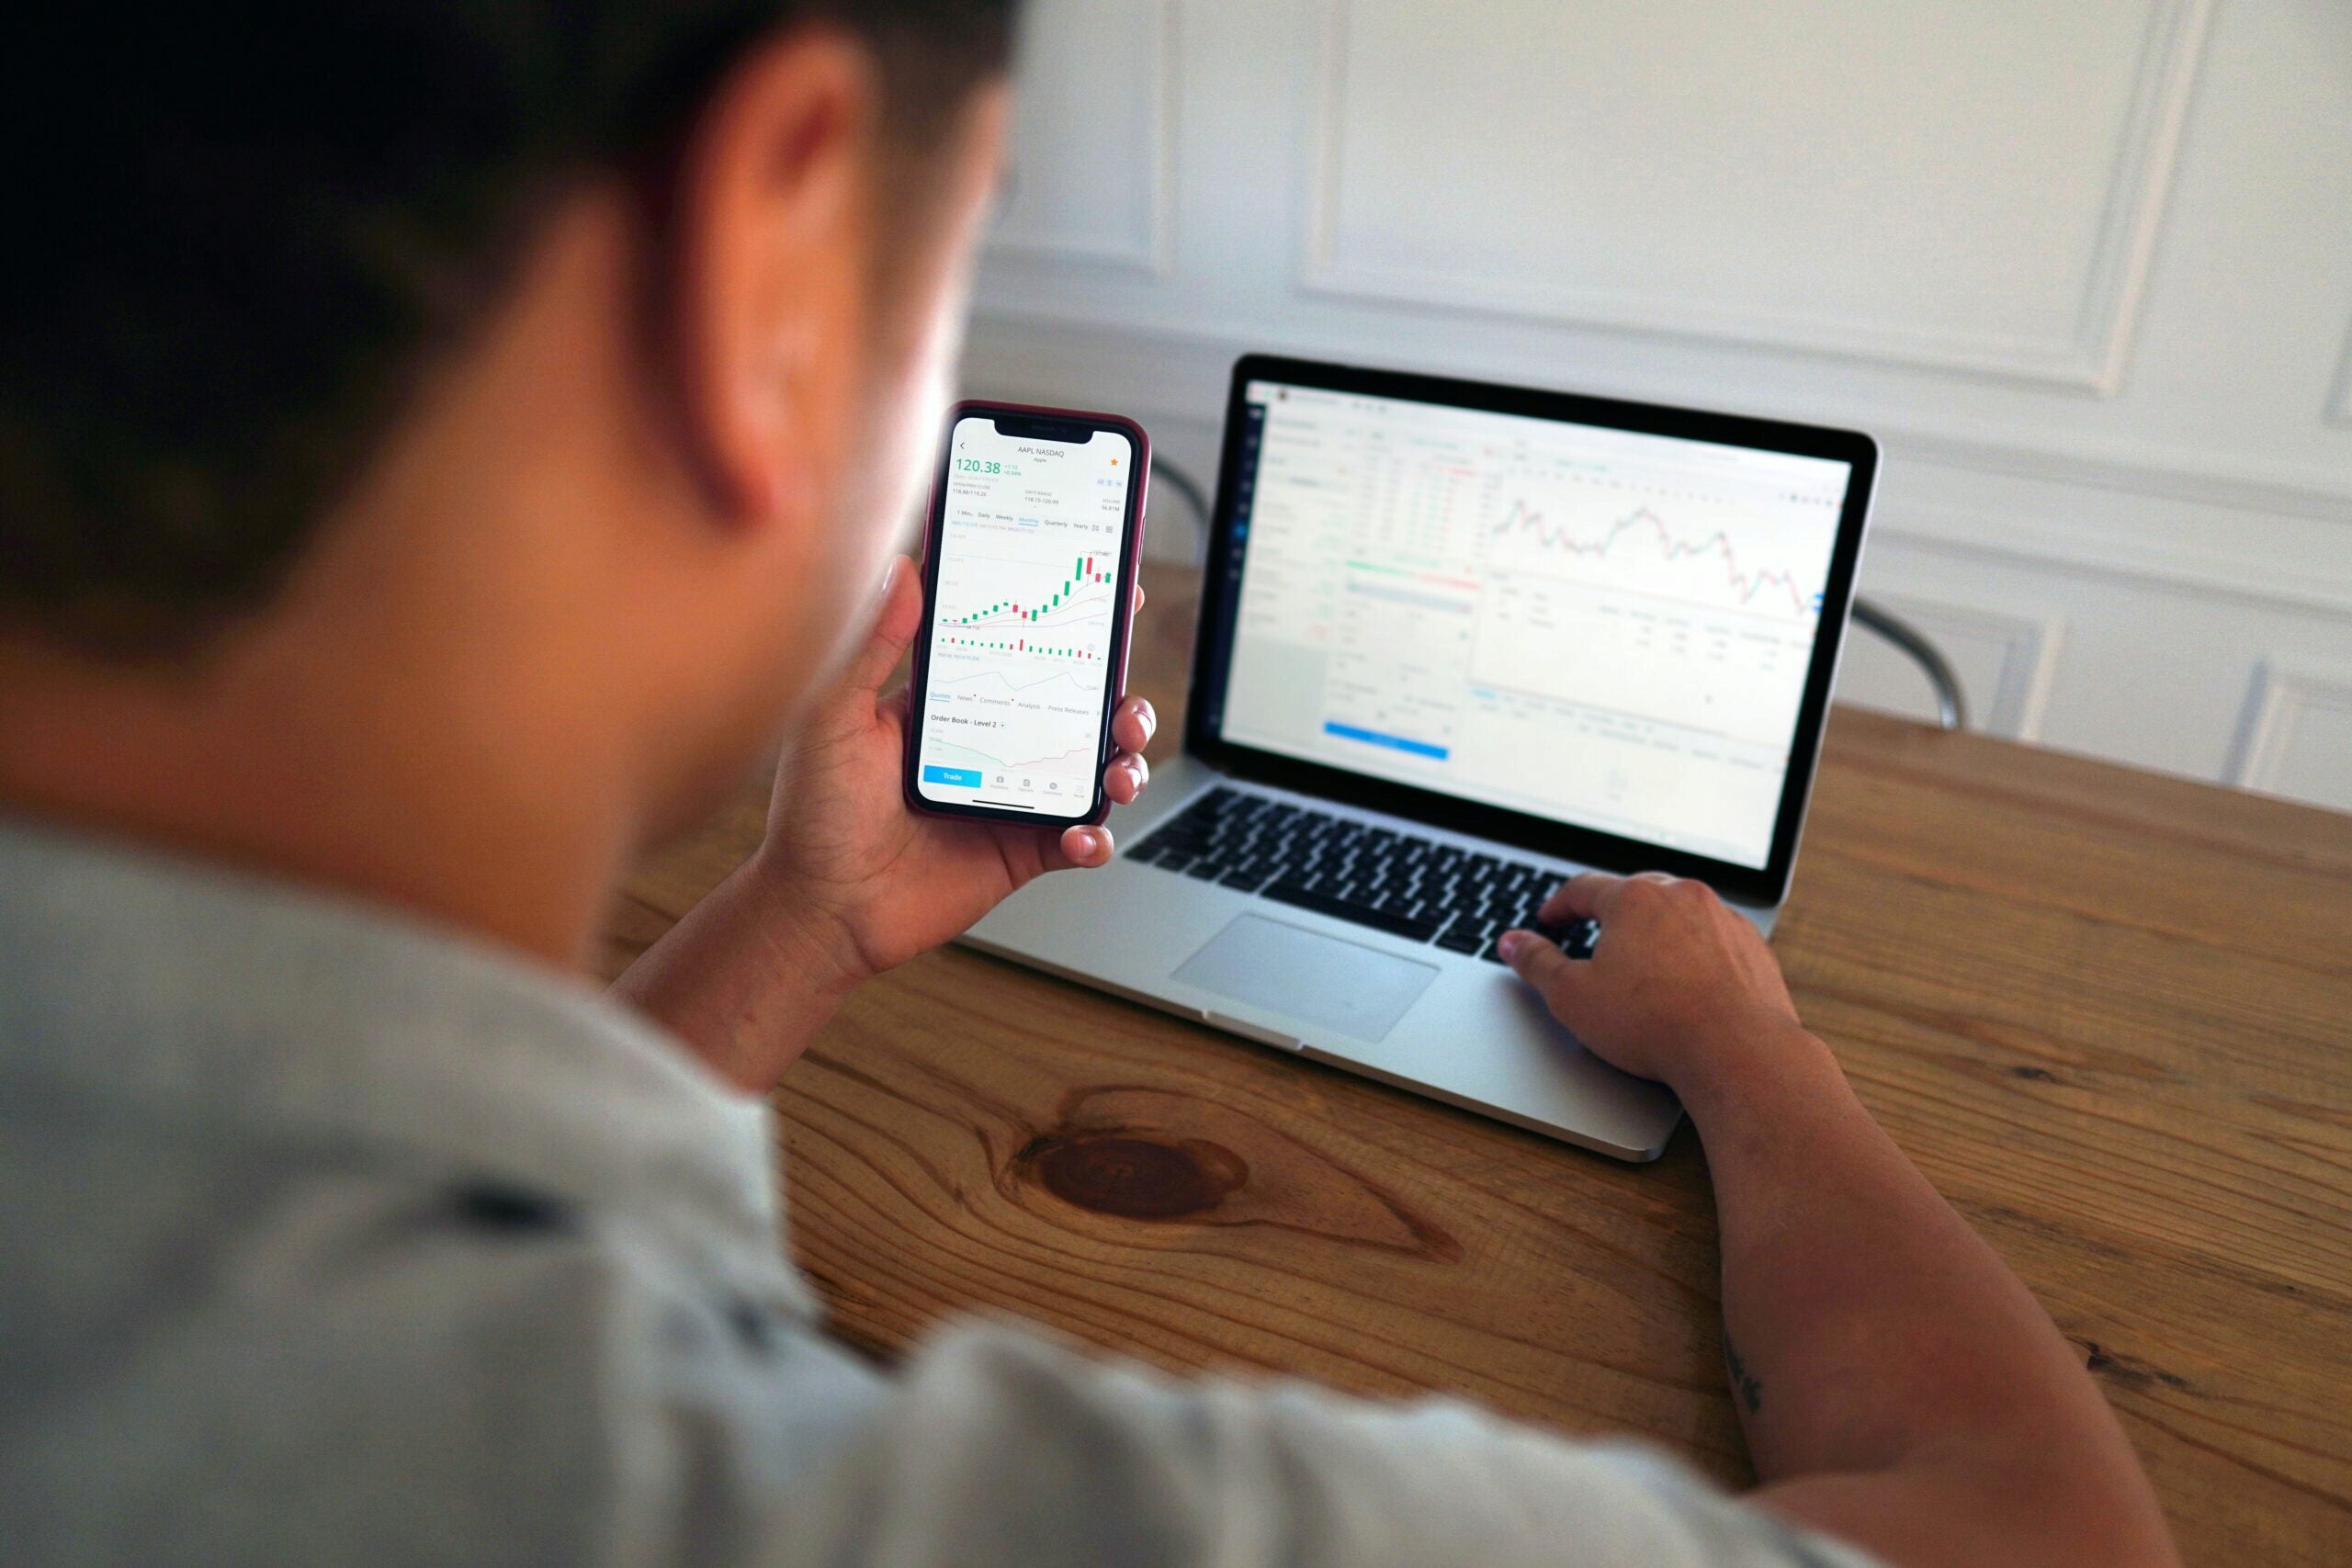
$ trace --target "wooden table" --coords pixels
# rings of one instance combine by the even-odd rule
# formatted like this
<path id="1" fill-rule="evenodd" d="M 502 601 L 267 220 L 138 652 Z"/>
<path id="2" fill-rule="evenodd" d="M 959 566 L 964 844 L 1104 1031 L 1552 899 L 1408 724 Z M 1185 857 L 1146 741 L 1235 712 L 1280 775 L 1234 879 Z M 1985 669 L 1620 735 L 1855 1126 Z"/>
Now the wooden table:
<path id="1" fill-rule="evenodd" d="M 1793 897 L 1774 942 L 1808 1021 L 1832 1043 L 1870 1110 L 2035 1290 L 2120 1409 L 2193 1563 L 2352 1563 L 2352 818 L 1843 709 L 1836 714 Z M 1721 1372 L 1715 1228 L 1704 1157 L 1686 1126 L 1656 1165 L 1630 1168 L 957 949 L 915 962 L 856 995 L 779 1093 L 794 1248 L 847 1337 L 888 1356 L 950 1312 L 1008 1312 L 1164 1366 L 1293 1373 L 1380 1395 L 1443 1389 L 1570 1431 L 1645 1433 L 1735 1485 L 1750 1475 Z M 616 972 L 752 848 L 762 802 L 751 795 L 639 875 L 615 920 L 607 962 Z M 1158 751 L 1175 746 L 1192 606 L 1188 578 L 1162 571 L 1138 630 L 1136 682 L 1164 716 Z"/>

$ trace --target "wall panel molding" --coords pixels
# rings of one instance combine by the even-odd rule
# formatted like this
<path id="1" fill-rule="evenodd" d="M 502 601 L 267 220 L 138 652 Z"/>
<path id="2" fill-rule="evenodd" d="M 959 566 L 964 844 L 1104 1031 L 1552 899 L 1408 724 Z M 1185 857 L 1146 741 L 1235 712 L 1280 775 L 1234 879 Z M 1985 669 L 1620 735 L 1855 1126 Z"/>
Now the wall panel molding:
<path id="1" fill-rule="evenodd" d="M 1871 524 L 1872 536 L 1899 541 L 1907 547 L 1973 561 L 2025 567 L 2047 574 L 2118 585 L 2163 589 L 2266 610 L 2313 612 L 2345 620 L 2346 636 L 2352 636 L 2352 575 L 2307 581 L 2282 577 L 2265 560 L 2221 556 L 2176 536 L 2146 536 L 2122 529 L 2073 530 L 2058 538 L 2048 526 L 1984 509 L 1899 502 L 1882 504 Z"/>
<path id="2" fill-rule="evenodd" d="M 2095 243 L 2070 331 L 2043 338 L 1922 328 L 1887 320 L 1731 307 L 1691 297 L 1566 284 L 1541 278 L 1418 268 L 1348 254 L 1342 229 L 1343 128 L 1351 0 L 1326 0 L 1326 25 L 1319 66 L 1301 286 L 1308 293 L 1521 317 L 1556 325 L 1658 333 L 1706 342 L 1759 345 L 1930 371 L 1956 371 L 2108 395 L 2119 390 L 2136 337 L 2143 293 L 2164 218 L 2181 136 L 2211 19 L 2211 0 L 2154 0 L 2151 6 L 2120 140 L 2100 205 Z"/>
<path id="3" fill-rule="evenodd" d="M 1908 593 L 1871 591 L 1870 597 L 1917 626 L 1945 653 L 1961 678 L 1971 712 L 1972 728 L 2009 739 L 2033 742 L 2041 738 L 2064 649 L 2065 625 L 2061 619 L 2008 614 Z M 1856 627 L 1843 658 L 1838 692 L 1840 699 L 1873 704 L 1898 686 L 1881 673 L 1891 661 L 1900 661 L 1903 656 L 1883 649 L 1868 631 Z M 1920 676 L 1919 692 L 1929 690 Z M 1932 717 L 1931 706 L 1919 711 Z"/>
<path id="4" fill-rule="evenodd" d="M 1040 72 L 1053 87 L 1099 86 L 1098 74 L 1114 64 L 1134 73 L 1135 91 L 1110 93 L 1112 112 L 1138 115 L 1142 123 L 1128 128 L 1140 150 L 1140 167 L 1086 166 L 1063 175 L 1059 184 L 1103 192 L 1139 192 L 1135 221 L 1120 233 L 1082 227 L 1076 220 L 1095 219 L 1104 204 L 1100 200 L 1024 200 L 1021 171 L 1041 157 L 1094 159 L 1115 144 L 1099 127 L 1069 124 L 1068 106 L 1048 94 L 1023 93 L 1018 112 L 1040 116 L 1034 130 L 1016 130 L 1011 162 L 1012 194 L 986 244 L 990 254 L 1159 279 L 1170 276 L 1173 264 L 1177 80 L 1180 50 L 1176 0 L 1033 0 L 1023 31 L 1026 48 L 1061 47 L 1085 53 L 1084 61 L 1040 60 Z M 1081 51 L 1091 29 L 1121 35 Z"/>
<path id="5" fill-rule="evenodd" d="M 2352 525 L 2352 476 L 2283 474 L 2237 463 L 2185 463 L 2174 448 L 2151 449 L 2143 453 L 2077 450 L 2061 446 L 2009 444 L 1848 419 L 1866 424 L 1899 451 L 1897 457 L 1976 472 L 2118 491 L 2205 506 Z"/>
<path id="6" fill-rule="evenodd" d="M 2240 786 L 2267 793 L 2311 795 L 2308 781 L 2331 777 L 2339 781 L 2339 798 L 2328 803 L 2352 809 L 2352 665 L 2322 664 L 2308 660 L 2267 658 L 2256 669 L 2231 779 Z"/>

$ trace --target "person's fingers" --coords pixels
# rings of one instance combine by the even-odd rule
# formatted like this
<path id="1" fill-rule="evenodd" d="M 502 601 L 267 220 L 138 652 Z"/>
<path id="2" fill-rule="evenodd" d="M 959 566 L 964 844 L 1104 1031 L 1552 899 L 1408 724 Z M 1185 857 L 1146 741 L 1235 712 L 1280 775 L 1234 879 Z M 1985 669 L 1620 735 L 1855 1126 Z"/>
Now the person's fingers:
<path id="1" fill-rule="evenodd" d="M 1516 930 L 1504 932 L 1498 940 L 1498 950 L 1509 966 L 1557 1010 L 1570 982 L 1569 965 L 1573 963 L 1555 942 L 1533 931 Z"/>
<path id="2" fill-rule="evenodd" d="M 921 625 L 922 604 L 919 576 L 907 556 L 894 554 L 886 570 L 875 623 L 867 639 L 844 673 L 843 684 L 853 689 L 878 691 L 906 650 Z"/>
<path id="3" fill-rule="evenodd" d="M 1060 835 L 1057 846 L 1062 862 L 1071 867 L 1090 867 L 1102 865 L 1111 858 L 1112 838 L 1107 829 L 1092 826 L 1072 826 Z"/>
<path id="4" fill-rule="evenodd" d="M 1112 728 L 1114 739 L 1122 750 L 1133 753 L 1142 752 L 1156 733 L 1156 713 L 1148 701 L 1139 696 L 1129 696 L 1123 701 L 1114 716 Z"/>
<path id="5" fill-rule="evenodd" d="M 1613 899 L 1627 879 L 1611 874 L 1587 871 L 1569 878 L 1546 899 L 1538 910 L 1537 919 L 1555 924 L 1571 919 L 1597 919 Z"/>
<path id="6" fill-rule="evenodd" d="M 1140 795 L 1148 780 L 1148 764 L 1142 756 L 1130 753 L 1114 759 L 1105 771 L 1105 789 L 1111 799 L 1117 805 L 1130 805 Z"/>
<path id="7" fill-rule="evenodd" d="M 1146 604 L 1148 595 L 1144 586 L 1139 580 L 1135 586 L 1133 599 L 1133 612 L 1139 614 Z"/>

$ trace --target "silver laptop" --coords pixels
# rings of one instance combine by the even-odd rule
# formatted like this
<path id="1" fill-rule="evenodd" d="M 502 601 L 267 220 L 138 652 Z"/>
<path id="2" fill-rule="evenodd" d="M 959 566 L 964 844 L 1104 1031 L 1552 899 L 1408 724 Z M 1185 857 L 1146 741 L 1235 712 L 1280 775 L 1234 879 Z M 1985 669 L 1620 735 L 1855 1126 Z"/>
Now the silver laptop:
<path id="1" fill-rule="evenodd" d="M 1265 356 L 1249 356 L 1235 368 L 1182 759 L 1114 819 L 1123 848 L 1108 869 L 1034 883 L 967 933 L 970 945 L 1544 1134 L 1630 1160 L 1657 1156 L 1681 1112 L 1671 1094 L 1590 1056 L 1496 958 L 1493 942 L 1577 869 L 1660 870 L 1706 880 L 1768 934 L 1790 883 L 1875 473 L 1875 446 L 1853 432 Z M 1598 936 L 1585 925 L 1546 931 L 1577 957 Z"/>

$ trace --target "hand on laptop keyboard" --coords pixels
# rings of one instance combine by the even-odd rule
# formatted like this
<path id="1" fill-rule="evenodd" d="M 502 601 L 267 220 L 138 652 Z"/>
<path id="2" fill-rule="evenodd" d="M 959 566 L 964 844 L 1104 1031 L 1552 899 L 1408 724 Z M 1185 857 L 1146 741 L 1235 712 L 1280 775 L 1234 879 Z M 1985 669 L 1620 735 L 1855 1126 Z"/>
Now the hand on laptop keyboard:
<path id="1" fill-rule="evenodd" d="M 1536 866 L 1227 788 L 1215 788 L 1129 850 L 1126 858 L 1452 951 L 1502 963 L 1495 939 L 1512 927 L 1538 928 L 1573 958 L 1589 957 L 1598 929 L 1594 921 L 1575 918 L 1553 926 L 1537 925 L 1540 908 L 1559 880 Z"/>
<path id="2" fill-rule="evenodd" d="M 1597 1055 L 1629 1072 L 1667 1082 L 1688 1100 L 1693 1089 L 1721 1087 L 1743 1072 L 1770 1063 L 1794 1040 L 1804 1040 L 1792 998 L 1775 958 L 1754 925 L 1726 906 L 1705 884 L 1654 873 L 1629 878 L 1590 872 L 1570 879 L 1539 911 L 1554 920 L 1599 919 L 1606 923 L 1611 939 L 1589 963 L 1569 964 L 1531 933 L 1510 932 L 1509 963 L 1544 999 L 1551 1011 Z"/>

